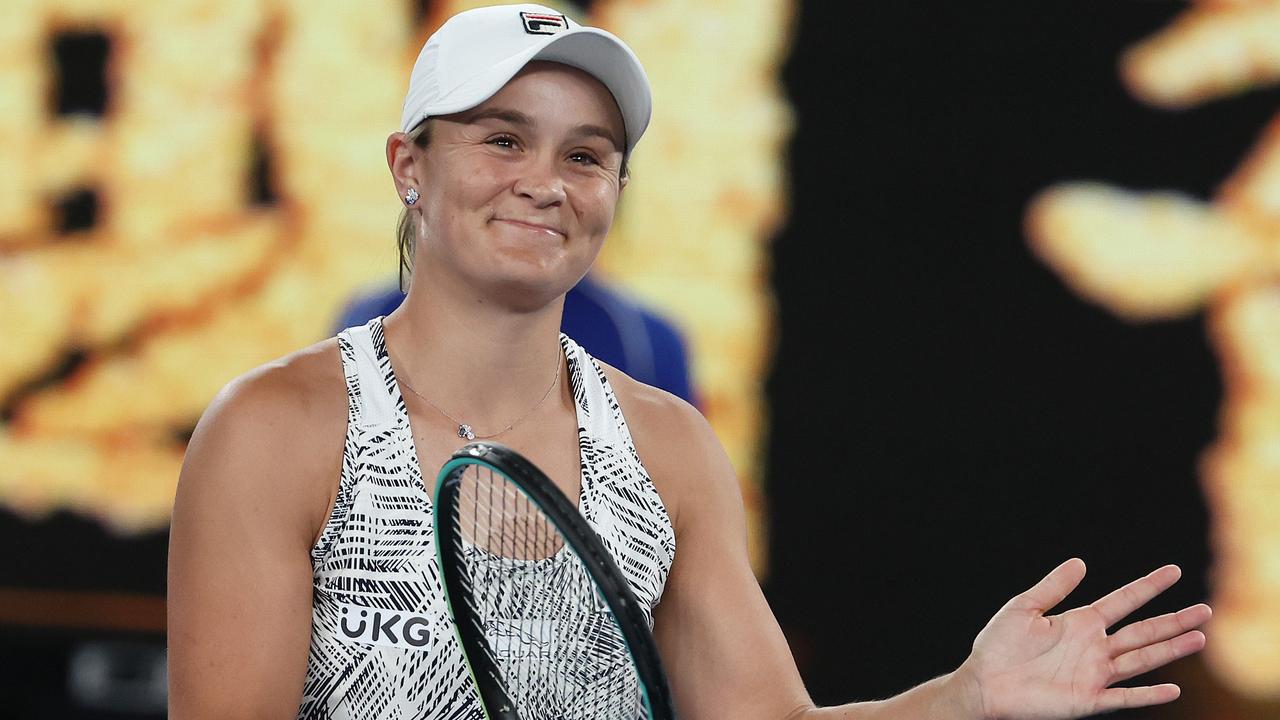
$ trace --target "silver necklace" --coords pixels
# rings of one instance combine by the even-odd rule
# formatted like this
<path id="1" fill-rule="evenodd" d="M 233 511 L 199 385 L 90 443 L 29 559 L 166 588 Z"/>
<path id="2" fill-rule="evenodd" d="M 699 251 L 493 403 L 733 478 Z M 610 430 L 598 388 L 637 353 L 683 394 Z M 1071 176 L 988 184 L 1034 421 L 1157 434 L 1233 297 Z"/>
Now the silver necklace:
<path id="1" fill-rule="evenodd" d="M 559 354 L 557 354 L 556 371 L 553 380 L 542 397 L 535 405 L 514 421 L 503 429 L 495 433 L 487 435 L 477 435 L 471 425 L 463 423 L 454 418 L 415 389 L 404 378 L 398 378 L 401 383 L 439 413 L 458 426 L 457 433 L 458 437 L 469 440 L 494 438 L 509 431 L 526 418 L 544 402 L 558 383 L 561 365 Z"/>

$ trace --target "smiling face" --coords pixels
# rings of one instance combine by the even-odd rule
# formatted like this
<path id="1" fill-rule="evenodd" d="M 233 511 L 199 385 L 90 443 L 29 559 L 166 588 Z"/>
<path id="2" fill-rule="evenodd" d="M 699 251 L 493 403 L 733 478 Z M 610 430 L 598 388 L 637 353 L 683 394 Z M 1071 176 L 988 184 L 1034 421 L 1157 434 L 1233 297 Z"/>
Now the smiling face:
<path id="1" fill-rule="evenodd" d="M 403 196 L 409 185 L 417 188 L 418 239 L 414 275 L 434 289 L 450 289 L 500 301 L 525 311 L 544 306 L 573 286 L 590 268 L 611 225 L 624 180 L 620 179 L 625 137 L 621 115 L 611 93 L 591 75 L 563 64 L 531 63 L 487 101 L 469 111 L 431 119 L 430 140 L 425 150 L 403 144 L 404 160 L 397 161 L 399 151 L 392 153 L 391 164 Z"/>

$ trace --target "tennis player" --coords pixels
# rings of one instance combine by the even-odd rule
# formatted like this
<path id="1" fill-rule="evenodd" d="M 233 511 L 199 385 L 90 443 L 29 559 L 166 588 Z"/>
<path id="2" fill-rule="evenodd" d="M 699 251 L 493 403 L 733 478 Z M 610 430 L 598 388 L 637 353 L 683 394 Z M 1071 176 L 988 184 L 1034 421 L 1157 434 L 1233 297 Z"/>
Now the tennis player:
<path id="1" fill-rule="evenodd" d="M 435 565 L 430 500 L 434 475 L 453 451 L 472 438 L 494 438 L 532 459 L 575 501 L 614 555 L 650 619 L 681 718 L 883 718 L 1065 718 L 1167 702 L 1180 694 L 1175 685 L 1122 688 L 1111 686 L 1202 649 L 1206 604 L 1106 631 L 1178 580 L 1178 567 L 1165 566 L 1085 607 L 1049 616 L 1086 573 L 1081 560 L 1068 560 L 1003 607 L 977 637 L 970 656 L 957 670 L 888 700 L 817 709 L 807 696 L 787 646 L 747 562 L 743 506 L 734 472 L 710 427 L 692 406 L 595 361 L 559 330 L 565 293 L 589 270 L 605 238 L 628 180 L 627 161 L 650 120 L 650 88 L 636 56 L 616 37 L 534 4 L 477 9 L 454 16 L 426 43 L 411 74 L 400 131 L 390 135 L 385 150 L 395 189 L 404 204 L 401 245 L 413 273 L 406 301 L 395 312 L 249 372 L 228 384 L 207 409 L 190 442 L 173 513 L 168 576 L 171 718 L 479 718 L 483 715 L 451 628 Z"/>

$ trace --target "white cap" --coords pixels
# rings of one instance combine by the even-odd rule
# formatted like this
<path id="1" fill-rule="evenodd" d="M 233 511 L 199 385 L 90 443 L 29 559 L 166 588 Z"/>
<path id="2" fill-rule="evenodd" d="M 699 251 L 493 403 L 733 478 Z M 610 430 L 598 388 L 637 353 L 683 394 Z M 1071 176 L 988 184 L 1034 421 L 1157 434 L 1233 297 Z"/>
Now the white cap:
<path id="1" fill-rule="evenodd" d="M 631 152 L 649 123 L 652 105 L 649 83 L 638 58 L 619 38 L 601 29 L 583 26 L 557 11 L 538 5 L 522 4 L 477 8 L 453 16 L 428 39 L 415 62 L 404 104 L 401 130 L 406 133 L 427 117 L 456 113 L 475 107 L 494 95 L 531 60 L 556 62 L 576 67 L 595 77 L 609 89 L 621 110 L 626 136 L 626 153 Z"/>

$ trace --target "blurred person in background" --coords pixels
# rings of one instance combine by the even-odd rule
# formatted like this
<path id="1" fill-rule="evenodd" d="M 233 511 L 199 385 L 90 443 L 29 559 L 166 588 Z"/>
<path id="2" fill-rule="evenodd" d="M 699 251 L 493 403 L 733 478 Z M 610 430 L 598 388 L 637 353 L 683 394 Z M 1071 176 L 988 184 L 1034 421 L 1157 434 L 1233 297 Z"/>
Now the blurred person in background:
<path id="1" fill-rule="evenodd" d="M 660 314 L 631 299 L 590 273 L 565 294 L 561 331 L 572 338 L 595 358 L 617 369 L 638 381 L 664 390 L 694 405 L 698 405 L 692 381 L 685 340 L 672 323 Z M 344 309 L 336 330 L 362 325 L 375 318 L 390 315 L 404 302 L 405 294 L 399 286 L 391 286 L 356 297 Z"/>

